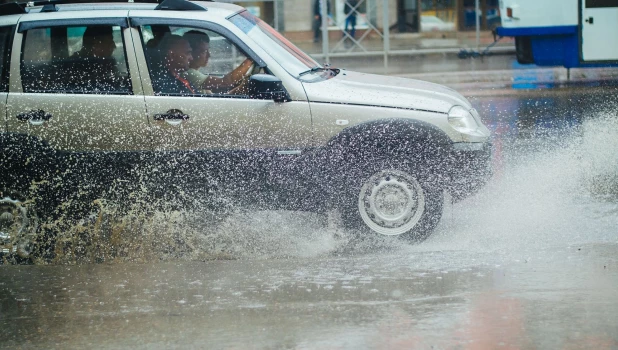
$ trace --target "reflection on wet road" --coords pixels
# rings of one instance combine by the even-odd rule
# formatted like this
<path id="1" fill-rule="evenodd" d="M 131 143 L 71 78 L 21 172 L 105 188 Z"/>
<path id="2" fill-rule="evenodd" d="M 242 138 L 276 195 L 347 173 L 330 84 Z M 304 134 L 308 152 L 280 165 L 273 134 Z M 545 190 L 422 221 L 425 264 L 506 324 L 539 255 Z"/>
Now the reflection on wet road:
<path id="1" fill-rule="evenodd" d="M 511 258 L 468 252 L 421 252 L 405 249 L 393 254 L 338 258 L 138 264 L 58 266 L 22 266 L 2 270 L 2 294 L 3 347 L 62 348 L 184 348 L 188 347 L 211 348 L 464 348 L 616 348 L 618 281 L 617 244 L 605 245 L 580 245 L 515 254 Z"/>
<path id="2" fill-rule="evenodd" d="M 350 244 L 344 231 L 318 215 L 298 213 L 239 213 L 205 231 L 183 226 L 204 236 L 194 242 L 203 254 L 167 259 L 166 263 L 144 258 L 141 263 L 117 260 L 110 264 L 0 267 L 0 348 L 307 348 L 312 349 L 335 348 L 467 348 L 476 349 L 511 348 L 618 349 L 618 177 L 618 120 L 615 88 L 573 89 L 563 90 L 538 90 L 498 96 L 471 96 L 471 100 L 493 132 L 495 178 L 481 193 L 446 208 L 445 219 L 433 236 L 418 246 L 376 238 Z M 231 259 L 208 262 L 208 254 Z"/>

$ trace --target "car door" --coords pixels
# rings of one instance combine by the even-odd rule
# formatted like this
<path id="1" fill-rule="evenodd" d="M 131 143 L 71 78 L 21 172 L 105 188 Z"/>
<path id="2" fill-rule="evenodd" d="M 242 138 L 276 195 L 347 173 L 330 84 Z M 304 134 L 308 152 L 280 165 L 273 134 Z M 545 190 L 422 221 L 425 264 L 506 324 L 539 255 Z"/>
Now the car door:
<path id="1" fill-rule="evenodd" d="M 15 23 L 17 22 L 18 16 L 6 16 L 11 18 L 5 18 L 7 17 L 0 18 L 0 132 L 6 132 L 6 103 L 8 95 L 9 81 L 9 74 L 11 51 L 11 46 L 13 34 L 15 30 Z"/>
<path id="2" fill-rule="evenodd" d="M 281 175 L 290 164 L 310 146 L 312 137 L 311 118 L 308 102 L 302 100 L 283 102 L 253 98 L 244 94 L 235 94 L 209 87 L 195 85 L 193 93 L 166 91 L 159 91 L 156 82 L 156 70 L 165 69 L 165 41 L 158 42 L 158 35 L 182 37 L 187 32 L 197 32 L 208 35 L 210 42 L 210 57 L 207 65 L 198 69 L 202 74 L 222 78 L 249 58 L 255 63 L 253 72 L 269 73 L 265 63 L 228 30 L 219 25 L 203 21 L 190 21 L 195 25 L 185 26 L 182 21 L 170 19 L 132 18 L 132 23 L 138 30 L 144 50 L 136 50 L 140 66 L 149 67 L 150 75 L 142 75 L 146 102 L 152 130 L 155 151 L 175 152 L 177 158 L 192 162 L 192 176 L 201 172 L 217 170 L 229 181 L 254 181 L 261 176 Z"/>
<path id="3" fill-rule="evenodd" d="M 106 11 L 106 17 L 93 13 L 90 18 L 61 18 L 62 13 L 42 13 L 23 16 L 19 24 L 13 47 L 15 53 L 11 70 L 18 73 L 11 76 L 11 89 L 7 104 L 7 126 L 9 132 L 31 135 L 43 140 L 62 153 L 101 154 L 113 154 L 139 152 L 151 149 L 151 139 L 145 131 L 148 122 L 145 113 L 145 105 L 126 17 L 128 11 Z M 95 49 L 89 46 L 106 45 L 105 53 L 93 53 Z"/>

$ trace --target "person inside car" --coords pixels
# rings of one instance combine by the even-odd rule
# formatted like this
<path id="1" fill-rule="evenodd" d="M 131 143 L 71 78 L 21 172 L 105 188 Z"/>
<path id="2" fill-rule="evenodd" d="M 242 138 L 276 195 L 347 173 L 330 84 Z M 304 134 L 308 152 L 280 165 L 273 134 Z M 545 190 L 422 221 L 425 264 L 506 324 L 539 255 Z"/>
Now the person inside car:
<path id="1" fill-rule="evenodd" d="M 113 60 L 112 55 L 116 47 L 113 37 L 113 28 L 110 26 L 88 26 L 85 31 L 82 38 L 82 48 L 73 54 L 72 58 L 86 58 L 90 57 Z"/>
<path id="2" fill-rule="evenodd" d="M 161 44 L 162 48 L 161 53 L 164 55 L 161 61 L 153 71 L 153 88 L 156 94 L 170 94 L 191 95 L 199 93 L 198 89 L 185 77 L 184 73 L 190 68 L 190 64 L 193 60 L 191 45 L 182 37 L 178 35 L 170 35 L 164 38 Z"/>
<path id="3" fill-rule="evenodd" d="M 241 94 L 246 92 L 246 81 L 254 62 L 248 58 L 241 64 L 229 73 L 222 77 L 218 77 L 202 73 L 199 69 L 207 66 L 210 56 L 210 37 L 205 33 L 197 30 L 193 30 L 182 35 L 189 43 L 193 52 L 193 61 L 190 62 L 190 67 L 183 75 L 204 94 L 216 93 L 235 94 Z"/>
<path id="4" fill-rule="evenodd" d="M 146 57 L 148 61 L 151 65 L 156 64 L 160 64 L 163 58 L 164 54 L 161 53 L 161 44 L 164 38 L 171 34 L 169 26 L 165 25 L 151 25 L 152 38 L 147 41 L 144 47 Z"/>
<path id="5" fill-rule="evenodd" d="M 110 26 L 88 26 L 85 31 L 82 38 L 82 45 L 81 49 L 73 54 L 67 63 L 71 65 L 70 71 L 75 72 L 82 72 L 82 75 L 74 74 L 73 82 L 76 88 L 81 88 L 91 90 L 113 90 L 117 88 L 121 81 L 116 61 L 112 56 L 116 46 L 113 36 L 113 28 Z"/>

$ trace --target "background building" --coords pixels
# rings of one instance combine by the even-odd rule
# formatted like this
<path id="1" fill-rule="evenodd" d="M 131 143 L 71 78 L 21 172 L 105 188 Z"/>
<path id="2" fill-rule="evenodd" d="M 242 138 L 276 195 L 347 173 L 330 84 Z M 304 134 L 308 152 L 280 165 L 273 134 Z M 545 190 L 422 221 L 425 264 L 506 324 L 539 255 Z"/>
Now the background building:
<path id="1" fill-rule="evenodd" d="M 359 5 L 360 14 L 357 18 L 357 29 L 361 31 L 367 28 L 367 21 L 377 27 L 382 28 L 382 13 L 384 1 L 388 2 L 389 16 L 389 26 L 392 32 L 403 33 L 465 31 L 475 30 L 475 0 L 362 0 Z M 313 27 L 313 5 L 315 0 L 264 0 L 260 1 L 242 0 L 218 0 L 216 1 L 233 3 L 243 6 L 279 31 L 285 33 L 291 40 L 311 40 Z M 500 24 L 499 0 L 479 0 L 481 30 L 491 30 Z M 333 32 L 337 32 L 342 27 L 345 20 L 344 9 L 345 0 L 329 0 L 333 9 L 329 23 Z M 0 3 L 12 2 L 12 0 L 0 0 Z"/>
<path id="2" fill-rule="evenodd" d="M 475 9 L 475 0 L 361 0 L 359 8 L 361 13 L 357 20 L 357 29 L 362 30 L 367 27 L 367 21 L 380 28 L 382 28 L 382 19 L 383 1 L 388 2 L 389 16 L 389 26 L 392 32 L 429 32 L 474 31 L 476 26 Z M 313 27 L 313 5 L 315 0 L 271 0 L 255 1 L 242 0 L 238 1 L 229 1 L 245 7 L 293 40 L 310 40 Z M 482 30 L 491 30 L 500 24 L 499 0 L 479 0 L 480 10 L 479 17 Z M 329 23 L 333 31 L 338 31 L 342 27 L 346 17 L 343 12 L 345 0 L 330 0 L 332 8 Z"/>

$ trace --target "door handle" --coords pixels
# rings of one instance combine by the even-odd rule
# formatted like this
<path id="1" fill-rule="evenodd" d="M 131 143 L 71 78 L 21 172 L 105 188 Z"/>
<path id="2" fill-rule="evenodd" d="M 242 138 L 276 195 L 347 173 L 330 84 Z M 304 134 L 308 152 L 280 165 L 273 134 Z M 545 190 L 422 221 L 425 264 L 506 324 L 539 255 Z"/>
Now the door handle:
<path id="1" fill-rule="evenodd" d="M 181 110 L 176 109 L 172 109 L 164 113 L 156 114 L 152 117 L 156 121 L 164 121 L 171 125 L 178 125 L 185 121 L 189 119 L 188 115 L 183 113 Z"/>
<path id="2" fill-rule="evenodd" d="M 585 19 L 585 23 L 586 22 L 592 25 L 594 22 L 594 21 L 593 17 L 588 17 L 590 18 Z"/>
<path id="3" fill-rule="evenodd" d="M 31 110 L 31 111 L 18 114 L 16 118 L 21 121 L 28 121 L 32 125 L 37 126 L 41 125 L 52 118 L 52 114 L 46 112 L 42 110 Z"/>

